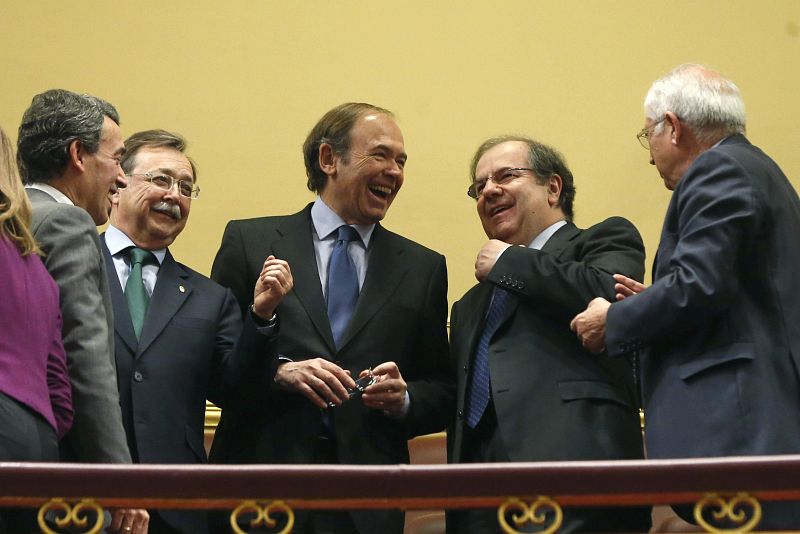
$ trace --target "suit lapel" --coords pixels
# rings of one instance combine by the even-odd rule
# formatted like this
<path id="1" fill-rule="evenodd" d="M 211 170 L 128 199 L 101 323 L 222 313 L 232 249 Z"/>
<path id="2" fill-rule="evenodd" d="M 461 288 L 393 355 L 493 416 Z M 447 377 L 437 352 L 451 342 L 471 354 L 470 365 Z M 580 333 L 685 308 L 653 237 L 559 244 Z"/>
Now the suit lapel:
<path id="1" fill-rule="evenodd" d="M 187 278 L 188 274 L 174 259 L 168 249 L 164 260 L 158 271 L 157 281 L 152 295 L 143 327 L 137 353 L 137 357 L 144 353 L 152 342 L 157 338 L 193 291 L 192 287 Z"/>
<path id="2" fill-rule="evenodd" d="M 581 232 L 573 223 L 568 222 L 561 227 L 550 237 L 542 248 L 542 251 L 546 252 L 558 258 L 562 253 Z"/>
<path id="3" fill-rule="evenodd" d="M 114 328 L 116 333 L 123 341 L 132 354 L 136 353 L 138 345 L 127 304 L 114 263 L 105 241 L 105 234 L 101 234 L 100 238 L 102 251 L 110 290 L 114 317 Z"/>
<path id="4" fill-rule="evenodd" d="M 317 265 L 312 236 L 313 231 L 309 205 L 304 211 L 288 219 L 276 229 L 281 238 L 274 241 L 272 247 L 275 256 L 287 261 L 291 267 L 294 283 L 293 292 L 311 320 L 314 326 L 325 341 L 332 353 L 336 352 L 335 346 L 327 314 L 327 308 L 323 295 Z"/>
<path id="5" fill-rule="evenodd" d="M 376 224 L 370 244 L 368 265 L 364 283 L 360 293 L 356 308 L 342 339 L 342 349 L 359 332 L 388 300 L 391 295 L 397 290 L 407 273 L 409 267 L 403 263 L 402 256 L 405 251 L 402 242 L 396 239 L 378 224 Z"/>
<path id="6" fill-rule="evenodd" d="M 469 313 L 462 319 L 463 323 L 463 330 L 466 334 L 468 341 L 466 354 L 462 356 L 466 361 L 458 363 L 462 364 L 469 360 L 475 352 L 477 344 L 483 331 L 484 320 L 487 313 L 492 298 L 494 286 L 489 283 L 481 283 L 476 288 L 471 298 L 460 307 Z M 508 317 L 506 316 L 503 321 Z"/>

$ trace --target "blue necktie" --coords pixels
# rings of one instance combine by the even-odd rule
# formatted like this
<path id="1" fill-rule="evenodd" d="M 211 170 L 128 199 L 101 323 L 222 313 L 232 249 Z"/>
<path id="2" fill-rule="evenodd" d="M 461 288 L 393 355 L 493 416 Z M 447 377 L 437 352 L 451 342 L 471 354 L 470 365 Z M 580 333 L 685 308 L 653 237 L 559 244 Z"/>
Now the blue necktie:
<path id="1" fill-rule="evenodd" d="M 473 365 L 471 384 L 467 409 L 467 423 L 470 428 L 475 428 L 479 422 L 488 404 L 490 395 L 490 375 L 488 357 L 488 349 L 490 340 L 500 323 L 508 296 L 507 290 L 496 288 L 486 317 L 482 334 L 478 343 Z"/>
<path id="2" fill-rule="evenodd" d="M 149 304 L 150 297 L 147 292 L 143 281 L 142 274 L 143 266 L 151 263 L 156 260 L 151 252 L 135 247 L 128 248 L 130 260 L 130 273 L 128 277 L 124 291 L 135 333 L 137 339 L 139 340 Z"/>
<path id="3" fill-rule="evenodd" d="M 346 225 L 338 227 L 337 239 L 329 262 L 327 284 L 327 311 L 335 343 L 338 349 L 343 335 L 354 311 L 359 293 L 359 285 L 357 272 L 353 261 L 348 252 L 348 244 L 359 237 L 355 229 Z"/>

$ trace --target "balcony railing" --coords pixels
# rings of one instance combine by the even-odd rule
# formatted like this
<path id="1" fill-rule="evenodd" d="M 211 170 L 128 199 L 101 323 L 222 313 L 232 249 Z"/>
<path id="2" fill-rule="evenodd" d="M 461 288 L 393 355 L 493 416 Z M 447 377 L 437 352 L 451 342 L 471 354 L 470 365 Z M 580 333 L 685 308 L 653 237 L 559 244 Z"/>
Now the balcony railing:
<path id="1" fill-rule="evenodd" d="M 52 510 L 74 523 L 84 510 L 118 507 L 231 510 L 233 524 L 247 511 L 263 522 L 276 515 L 293 518 L 295 509 L 364 509 L 391 508 L 407 510 L 425 510 L 451 508 L 494 507 L 503 512 L 514 512 L 520 523 L 499 518 L 503 531 L 515 533 L 523 524 L 545 519 L 541 512 L 549 510 L 547 532 L 558 532 L 562 510 L 571 506 L 619 506 L 665 504 L 693 504 L 702 518 L 715 512 L 738 525 L 728 531 L 705 521 L 703 528 L 710 532 L 756 532 L 762 501 L 800 500 L 800 455 L 714 459 L 445 465 L 323 466 L 248 465 L 244 466 L 106 465 L 27 463 L 0 463 L 0 506 L 23 506 L 39 508 L 41 516 Z M 98 532 L 96 524 L 86 524 L 84 532 Z"/>

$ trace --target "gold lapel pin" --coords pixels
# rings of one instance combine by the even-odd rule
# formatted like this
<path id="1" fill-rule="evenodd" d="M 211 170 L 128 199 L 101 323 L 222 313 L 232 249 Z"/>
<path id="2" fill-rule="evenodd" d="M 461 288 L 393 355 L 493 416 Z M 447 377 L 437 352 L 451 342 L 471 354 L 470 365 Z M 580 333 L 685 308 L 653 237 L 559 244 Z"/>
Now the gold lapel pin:
<path id="1" fill-rule="evenodd" d="M 183 285 L 179 285 L 179 291 L 182 293 L 186 292 L 185 291 L 185 289 Z"/>

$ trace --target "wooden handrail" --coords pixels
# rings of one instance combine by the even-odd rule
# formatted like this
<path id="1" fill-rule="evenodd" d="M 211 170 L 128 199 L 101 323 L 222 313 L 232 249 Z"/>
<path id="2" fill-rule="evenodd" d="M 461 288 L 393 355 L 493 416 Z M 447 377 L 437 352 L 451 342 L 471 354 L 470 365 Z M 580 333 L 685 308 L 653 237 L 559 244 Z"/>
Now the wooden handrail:
<path id="1" fill-rule="evenodd" d="M 394 465 L 372 466 L 329 465 L 252 465 L 228 466 L 54 464 L 50 463 L 0 463 L 0 506 L 24 505 L 38 506 L 51 497 L 70 499 L 90 498 L 107 507 L 190 508 L 233 508 L 246 499 L 270 500 L 279 499 L 296 508 L 387 508 L 418 509 L 496 506 L 512 496 L 520 497 L 546 495 L 564 505 L 613 505 L 694 503 L 708 493 L 732 494 L 746 492 L 761 501 L 800 500 L 800 455 L 778 456 L 634 461 L 559 462 L 453 465 Z"/>

